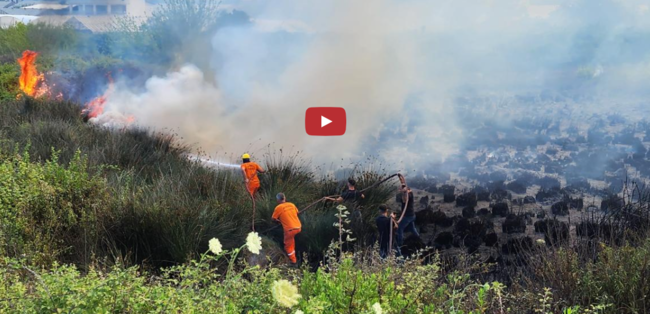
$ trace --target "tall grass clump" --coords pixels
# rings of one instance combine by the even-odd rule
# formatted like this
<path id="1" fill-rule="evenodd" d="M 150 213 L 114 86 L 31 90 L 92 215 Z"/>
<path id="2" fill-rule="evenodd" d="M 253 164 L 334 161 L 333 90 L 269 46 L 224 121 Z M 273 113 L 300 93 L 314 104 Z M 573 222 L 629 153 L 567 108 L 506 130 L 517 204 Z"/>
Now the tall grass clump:
<path id="1" fill-rule="evenodd" d="M 648 212 L 650 208 L 646 189 L 630 183 L 625 190 L 630 192 L 605 211 L 585 214 L 582 221 L 576 225 L 577 238 L 573 241 L 564 243 L 558 246 L 538 246 L 531 252 L 522 256 L 521 263 L 522 267 L 501 269 L 503 274 L 510 274 L 513 284 L 511 289 L 519 291 L 533 303 L 539 295 L 530 292 L 548 288 L 552 295 L 551 300 L 555 309 L 575 305 L 587 312 L 590 304 L 598 309 L 597 313 L 642 313 L 650 311 L 650 305 L 647 301 L 650 266 L 650 245 Z"/>

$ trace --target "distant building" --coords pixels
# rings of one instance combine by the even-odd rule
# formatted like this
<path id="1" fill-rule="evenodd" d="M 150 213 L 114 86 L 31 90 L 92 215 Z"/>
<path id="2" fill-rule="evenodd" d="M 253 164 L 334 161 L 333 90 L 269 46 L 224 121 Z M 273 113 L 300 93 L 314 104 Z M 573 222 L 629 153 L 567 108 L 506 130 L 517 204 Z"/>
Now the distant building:
<path id="1" fill-rule="evenodd" d="M 0 10 L 0 28 L 6 28 L 14 25 L 18 23 L 28 24 L 29 23 L 38 18 L 37 16 L 19 15 L 10 15 L 6 12 L 1 9 Z"/>
<path id="2" fill-rule="evenodd" d="M 156 6 L 147 3 L 143 0 L 65 0 L 63 1 L 38 1 L 0 2 L 0 27 L 8 27 L 20 23 L 43 23 L 60 26 L 65 25 L 84 32 L 101 32 L 109 30 L 115 19 L 121 16 L 128 16 L 137 22 L 144 22 Z"/>
<path id="3" fill-rule="evenodd" d="M 142 16 L 146 16 L 146 5 L 145 0 L 68 0 L 61 3 L 40 3 L 24 7 L 27 8 L 52 10 L 54 14 L 79 15 L 84 15 L 88 16 L 97 15 L 121 15 Z"/>

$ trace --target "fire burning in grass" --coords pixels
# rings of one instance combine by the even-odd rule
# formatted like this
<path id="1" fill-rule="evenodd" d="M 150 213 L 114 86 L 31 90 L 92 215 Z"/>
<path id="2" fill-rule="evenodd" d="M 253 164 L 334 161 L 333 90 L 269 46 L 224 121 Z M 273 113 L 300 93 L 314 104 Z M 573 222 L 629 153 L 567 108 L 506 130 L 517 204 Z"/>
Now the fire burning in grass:
<path id="1" fill-rule="evenodd" d="M 37 70 L 36 61 L 39 53 L 34 51 L 25 50 L 22 55 L 17 61 L 20 65 L 21 69 L 21 74 L 19 78 L 19 85 L 24 94 L 28 96 L 37 98 L 42 97 L 52 98 L 52 90 L 45 80 L 45 75 Z M 82 109 L 81 113 L 85 121 L 99 116 L 104 112 L 104 108 L 109 96 L 113 93 L 115 89 L 113 80 L 109 72 L 108 76 L 109 84 L 107 89 L 102 95 L 95 98 L 84 105 L 84 109 Z M 122 124 L 127 125 L 133 123 L 136 119 L 132 116 L 127 116 L 120 119 Z M 63 100 L 63 94 L 59 92 L 55 99 L 59 100 Z M 16 98 L 20 98 L 23 94 L 19 94 Z"/>
<path id="2" fill-rule="evenodd" d="M 37 98 L 46 96 L 52 98 L 52 90 L 45 80 L 44 74 L 38 72 L 36 65 L 36 60 L 38 56 L 38 53 L 30 50 L 25 50 L 22 55 L 22 57 L 17 60 L 21 68 L 21 74 L 19 78 L 19 86 L 25 95 Z M 58 93 L 54 98 L 58 100 L 63 100 L 63 93 Z M 21 97 L 20 93 L 17 98 Z"/>
<path id="3" fill-rule="evenodd" d="M 19 80 L 20 89 L 27 95 L 34 97 L 40 97 L 44 92 L 42 88 L 39 88 L 39 83 L 42 83 L 44 78 L 42 74 L 40 74 L 36 68 L 36 64 L 35 64 L 38 54 L 37 52 L 27 50 L 23 52 L 22 57 L 17 60 L 21 67 L 21 74 Z"/>
<path id="4" fill-rule="evenodd" d="M 123 127 L 130 125 L 135 121 L 135 117 L 131 115 L 115 114 L 111 114 L 103 120 L 99 118 L 104 113 L 106 104 L 109 98 L 115 92 L 115 84 L 109 72 L 108 78 L 109 82 L 107 90 L 100 96 L 93 99 L 85 105 L 81 113 L 85 121 L 93 120 L 92 122 L 104 125 L 109 125 Z"/>
<path id="5" fill-rule="evenodd" d="M 104 94 L 93 99 L 84 106 L 86 107 L 82 110 L 82 114 L 86 120 L 87 119 L 95 118 L 104 112 L 104 107 L 109 96 L 113 93 L 114 89 L 114 83 L 109 73 L 108 77 L 109 81 L 109 85 L 107 89 Z"/>

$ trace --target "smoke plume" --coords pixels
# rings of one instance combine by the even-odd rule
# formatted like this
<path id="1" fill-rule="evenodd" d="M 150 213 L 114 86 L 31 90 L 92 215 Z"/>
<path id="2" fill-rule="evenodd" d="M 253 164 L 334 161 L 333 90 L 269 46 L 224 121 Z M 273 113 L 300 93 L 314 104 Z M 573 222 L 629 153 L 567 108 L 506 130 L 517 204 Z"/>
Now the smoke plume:
<path id="1" fill-rule="evenodd" d="M 107 103 L 107 117 L 117 114 L 133 115 L 138 125 L 177 131 L 187 142 L 210 152 L 255 153 L 270 143 L 275 147 L 303 151 L 317 162 L 328 162 L 343 159 L 358 160 L 367 155 L 375 155 L 400 167 L 413 167 L 424 162 L 440 162 L 468 149 L 468 136 L 486 124 L 504 130 L 504 137 L 517 136 L 513 122 L 533 116 L 545 116 L 578 126 L 593 114 L 632 113 L 648 93 L 646 85 L 650 76 L 649 42 L 645 40 L 650 30 L 648 5 L 641 1 L 593 0 L 552 1 L 468 1 L 394 1 L 390 0 L 297 2 L 248 0 L 244 1 L 226 1 L 226 5 L 246 12 L 251 18 L 252 24 L 220 27 L 212 37 L 211 67 L 205 70 L 189 64 L 179 69 L 170 69 L 168 75 L 149 79 L 144 90 L 132 91 L 125 81 Z M 304 130 L 304 113 L 307 108 L 321 106 L 345 107 L 348 117 L 348 130 L 342 137 L 309 137 Z M 203 73 L 216 73 L 215 77 L 206 78 Z"/>

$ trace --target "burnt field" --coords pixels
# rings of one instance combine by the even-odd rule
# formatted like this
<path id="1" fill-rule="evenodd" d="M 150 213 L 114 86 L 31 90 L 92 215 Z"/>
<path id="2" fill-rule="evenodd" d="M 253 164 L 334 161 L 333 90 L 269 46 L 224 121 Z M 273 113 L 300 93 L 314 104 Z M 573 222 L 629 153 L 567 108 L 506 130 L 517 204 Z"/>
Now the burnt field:
<path id="1" fill-rule="evenodd" d="M 521 108 L 517 109 L 517 103 L 501 107 L 464 108 L 460 110 L 468 112 L 458 116 L 460 120 L 467 121 L 470 126 L 465 128 L 459 151 L 434 167 L 420 179 L 434 179 L 438 184 L 453 183 L 467 188 L 476 185 L 494 189 L 501 188 L 517 194 L 534 194 L 559 188 L 565 188 L 598 196 L 621 193 L 626 180 L 644 184 L 650 177 L 650 161 L 648 151 L 650 144 L 650 123 L 644 119 L 645 110 L 639 110 L 632 118 L 623 115 L 630 107 L 622 106 L 620 113 L 590 113 L 586 104 L 569 104 L 565 101 L 535 106 L 524 101 L 520 103 Z M 498 110 L 507 110 L 508 115 L 504 115 Z"/>
<path id="2" fill-rule="evenodd" d="M 416 223 L 421 233 L 421 240 L 411 236 L 405 241 L 407 254 L 420 250 L 439 251 L 451 264 L 458 263 L 459 257 L 468 252 L 480 262 L 493 266 L 494 275 L 510 277 L 511 272 L 503 271 L 512 267 L 519 268 L 531 262 L 539 250 L 569 246 L 583 253 L 587 252 L 599 243 L 618 245 L 637 242 L 636 235 L 644 233 L 650 222 L 647 209 L 646 185 L 650 176 L 650 157 L 648 153 L 650 124 L 642 118 L 643 111 L 636 117 L 627 117 L 622 114 L 593 114 L 565 101 L 539 107 L 526 105 L 525 109 L 513 110 L 514 104 L 479 109 L 466 107 L 465 114 L 458 115 L 467 122 L 462 148 L 444 161 L 409 178 L 409 185 L 414 188 L 417 218 Z M 508 116 L 500 114 L 499 109 L 508 111 Z M 583 254 L 584 259 L 592 254 Z"/>

